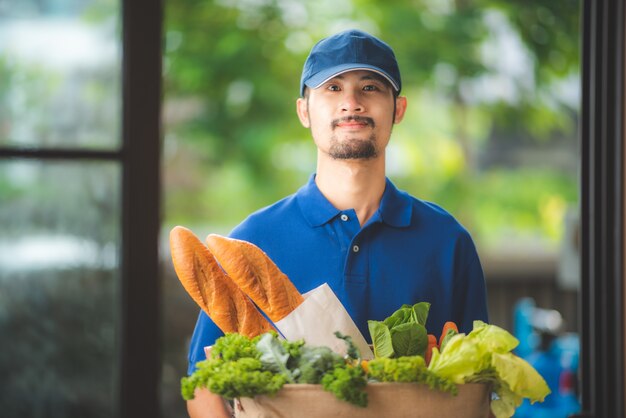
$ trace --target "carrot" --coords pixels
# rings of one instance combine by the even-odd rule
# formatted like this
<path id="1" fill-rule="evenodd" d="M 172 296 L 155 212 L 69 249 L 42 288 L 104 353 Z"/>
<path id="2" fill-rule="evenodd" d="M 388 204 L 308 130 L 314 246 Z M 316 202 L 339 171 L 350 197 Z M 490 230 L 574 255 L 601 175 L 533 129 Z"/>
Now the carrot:
<path id="1" fill-rule="evenodd" d="M 450 336 L 457 334 L 458 334 L 458 329 L 457 325 L 453 322 L 449 321 L 444 324 L 439 340 L 439 347 L 440 351 L 443 347 L 442 346 L 444 340 L 449 333 L 451 334 Z"/>
<path id="2" fill-rule="evenodd" d="M 434 347 L 437 347 L 437 340 L 436 336 L 432 334 L 428 334 L 428 343 L 425 354 L 425 361 L 427 366 L 430 362 L 432 355 L 432 351 Z"/>
<path id="3" fill-rule="evenodd" d="M 361 366 L 363 370 L 366 374 L 369 372 L 369 367 L 368 360 L 362 360 L 361 362 Z"/>

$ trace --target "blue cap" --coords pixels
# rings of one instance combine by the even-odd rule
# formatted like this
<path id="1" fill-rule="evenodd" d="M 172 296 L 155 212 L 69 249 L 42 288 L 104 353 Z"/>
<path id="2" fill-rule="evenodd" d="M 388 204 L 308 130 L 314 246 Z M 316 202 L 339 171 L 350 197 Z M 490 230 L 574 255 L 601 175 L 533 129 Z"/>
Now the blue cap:
<path id="1" fill-rule="evenodd" d="M 357 70 L 366 70 L 376 72 L 388 80 L 398 93 L 401 88 L 401 80 L 399 68 L 393 51 L 389 45 L 375 37 L 365 32 L 357 30 L 347 30 L 321 40 L 312 49 L 304 65 L 300 87 L 300 94 L 304 95 L 305 86 L 315 89 L 330 79 L 345 72 Z"/>

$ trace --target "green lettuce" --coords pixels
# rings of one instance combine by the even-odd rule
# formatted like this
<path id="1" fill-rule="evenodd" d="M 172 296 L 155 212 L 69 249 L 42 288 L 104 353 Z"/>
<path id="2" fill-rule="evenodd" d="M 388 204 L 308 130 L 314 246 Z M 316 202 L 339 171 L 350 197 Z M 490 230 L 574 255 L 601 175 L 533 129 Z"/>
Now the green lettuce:
<path id="1" fill-rule="evenodd" d="M 380 321 L 369 320 L 368 323 L 368 327 L 373 344 L 373 350 L 376 358 L 387 358 L 392 357 L 394 353 L 391 336 L 391 333 L 387 325 Z"/>
<path id="2" fill-rule="evenodd" d="M 372 340 L 375 358 L 389 358 L 418 355 L 423 356 L 426 350 L 428 341 L 425 325 L 428 314 L 430 308 L 430 304 L 426 302 L 421 302 L 414 305 L 404 305 L 383 321 L 368 321 L 368 327 Z"/>
<path id="3" fill-rule="evenodd" d="M 473 329 L 469 334 L 458 334 L 452 337 L 441 352 L 435 347 L 428 370 L 438 376 L 447 379 L 457 384 L 478 382 L 491 384 L 497 398 L 491 404 L 492 411 L 497 418 L 506 418 L 511 417 L 524 398 L 528 398 L 530 402 L 543 401 L 550 391 L 545 381 L 531 365 L 511 352 L 518 345 L 518 340 L 505 330 L 494 325 L 488 325 L 481 321 L 475 321 Z"/>
<path id="4" fill-rule="evenodd" d="M 524 398 L 528 398 L 533 403 L 537 401 L 543 401 L 550 391 L 546 383 L 539 373 L 527 362 L 521 358 L 511 353 L 503 353 L 505 354 L 494 353 L 492 356 L 492 364 L 502 383 L 506 385 L 512 392 Z"/>

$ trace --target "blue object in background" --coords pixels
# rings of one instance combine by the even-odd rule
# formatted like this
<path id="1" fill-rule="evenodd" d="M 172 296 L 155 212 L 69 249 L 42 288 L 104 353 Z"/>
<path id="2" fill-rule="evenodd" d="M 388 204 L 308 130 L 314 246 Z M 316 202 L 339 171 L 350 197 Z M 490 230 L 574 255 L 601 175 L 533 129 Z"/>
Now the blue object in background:
<path id="1" fill-rule="evenodd" d="M 537 348 L 537 336 L 532 325 L 532 319 L 533 313 L 536 308 L 535 301 L 531 298 L 522 298 L 515 304 L 513 314 L 513 320 L 514 328 L 513 332 L 515 336 L 519 341 L 518 347 L 516 347 L 515 352 L 520 357 L 525 358 Z"/>
<path id="2" fill-rule="evenodd" d="M 529 362 L 541 375 L 549 386 L 551 393 L 545 398 L 544 402 L 531 404 L 526 399 L 515 413 L 514 418 L 566 418 L 570 415 L 580 411 L 580 404 L 576 395 L 580 341 L 578 335 L 573 333 L 561 333 L 562 321 L 560 314 L 556 311 L 537 308 L 534 301 L 529 298 L 523 298 L 514 306 L 514 333 L 520 343 L 514 352 Z"/>

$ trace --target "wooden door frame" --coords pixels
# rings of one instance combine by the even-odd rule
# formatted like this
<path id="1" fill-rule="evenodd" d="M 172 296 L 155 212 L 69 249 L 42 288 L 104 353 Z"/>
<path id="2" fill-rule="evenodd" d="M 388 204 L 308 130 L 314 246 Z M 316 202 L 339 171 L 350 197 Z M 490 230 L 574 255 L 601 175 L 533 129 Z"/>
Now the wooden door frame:
<path id="1" fill-rule="evenodd" d="M 122 266 L 120 335 L 119 392 L 119 416 L 123 418 L 160 417 L 161 324 L 160 307 L 159 255 L 158 247 L 161 218 L 160 195 L 161 124 L 160 119 L 161 91 L 163 0 L 122 0 L 123 58 L 122 62 L 123 98 L 122 158 L 123 171 L 122 184 L 123 201 L 122 230 Z"/>

